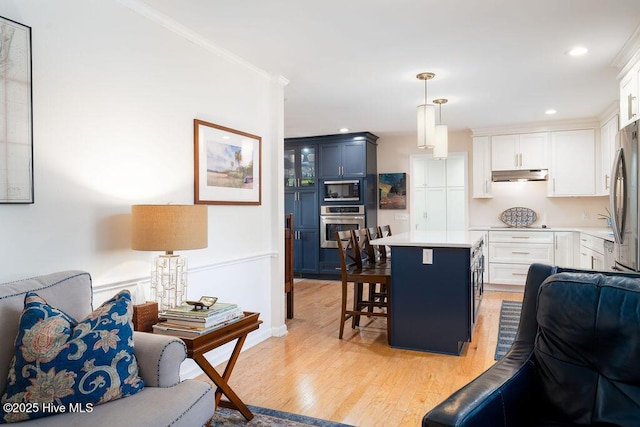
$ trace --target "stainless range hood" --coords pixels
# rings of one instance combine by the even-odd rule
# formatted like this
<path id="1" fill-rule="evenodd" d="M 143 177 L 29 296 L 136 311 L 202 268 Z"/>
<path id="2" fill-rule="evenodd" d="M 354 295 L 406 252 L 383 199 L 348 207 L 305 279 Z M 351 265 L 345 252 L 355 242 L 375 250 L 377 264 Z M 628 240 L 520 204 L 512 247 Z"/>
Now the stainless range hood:
<path id="1" fill-rule="evenodd" d="M 548 181 L 548 169 L 536 169 L 534 170 L 520 170 L 498 171 L 492 171 L 492 182 L 511 182 L 534 181 Z"/>

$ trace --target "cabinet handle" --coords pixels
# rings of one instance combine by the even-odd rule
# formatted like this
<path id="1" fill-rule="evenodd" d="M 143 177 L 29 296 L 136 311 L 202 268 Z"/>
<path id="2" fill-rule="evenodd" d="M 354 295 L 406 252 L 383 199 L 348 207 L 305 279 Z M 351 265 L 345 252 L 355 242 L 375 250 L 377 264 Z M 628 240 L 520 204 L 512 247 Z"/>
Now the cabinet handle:
<path id="1" fill-rule="evenodd" d="M 513 251 L 510 253 L 515 254 L 520 254 L 527 255 L 531 254 L 529 252 L 517 251 Z"/>
<path id="2" fill-rule="evenodd" d="M 518 273 L 512 272 L 511 274 L 514 276 L 527 276 L 527 273 Z"/>
<path id="3" fill-rule="evenodd" d="M 610 176 L 607 174 L 605 174 L 605 189 L 609 190 L 610 180 Z"/>
<path id="4" fill-rule="evenodd" d="M 529 236 L 512 236 L 512 239 L 528 239 L 531 237 Z"/>
<path id="5" fill-rule="evenodd" d="M 633 113 L 633 100 L 637 98 L 630 93 L 628 96 L 628 119 L 631 120 L 637 114 Z"/>
<path id="6" fill-rule="evenodd" d="M 515 166 L 517 169 L 518 165 L 518 154 L 515 154 Z"/>

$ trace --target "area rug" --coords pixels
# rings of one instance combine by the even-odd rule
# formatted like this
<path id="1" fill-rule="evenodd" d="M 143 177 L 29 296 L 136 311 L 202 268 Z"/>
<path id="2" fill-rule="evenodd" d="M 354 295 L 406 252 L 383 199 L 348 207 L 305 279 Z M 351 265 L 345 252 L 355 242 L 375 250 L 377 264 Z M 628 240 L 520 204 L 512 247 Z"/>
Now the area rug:
<path id="1" fill-rule="evenodd" d="M 247 405 L 254 415 L 254 417 L 251 421 L 247 421 L 238 411 L 225 408 L 218 408 L 215 413 L 209 425 L 212 427 L 224 426 L 273 427 L 305 427 L 309 426 L 332 427 L 354 427 L 349 425 L 286 412 L 279 411 L 255 406 Z"/>
<path id="2" fill-rule="evenodd" d="M 499 360 L 508 352 L 515 338 L 517 331 L 522 307 L 522 303 L 517 301 L 509 301 L 503 300 L 501 307 L 499 324 L 498 337 L 494 359 Z"/>

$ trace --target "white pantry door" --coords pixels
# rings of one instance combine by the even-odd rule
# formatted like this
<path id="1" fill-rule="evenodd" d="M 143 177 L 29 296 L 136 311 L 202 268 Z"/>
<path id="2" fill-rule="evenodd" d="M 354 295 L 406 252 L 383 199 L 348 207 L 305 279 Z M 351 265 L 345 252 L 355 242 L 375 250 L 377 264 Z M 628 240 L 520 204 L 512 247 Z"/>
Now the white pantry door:
<path id="1" fill-rule="evenodd" d="M 467 226 L 466 204 L 467 196 L 466 176 L 467 160 L 465 153 L 450 153 L 448 158 L 444 160 L 436 160 L 429 154 L 411 156 L 410 175 L 410 218 L 411 230 L 438 231 L 466 230 Z"/>

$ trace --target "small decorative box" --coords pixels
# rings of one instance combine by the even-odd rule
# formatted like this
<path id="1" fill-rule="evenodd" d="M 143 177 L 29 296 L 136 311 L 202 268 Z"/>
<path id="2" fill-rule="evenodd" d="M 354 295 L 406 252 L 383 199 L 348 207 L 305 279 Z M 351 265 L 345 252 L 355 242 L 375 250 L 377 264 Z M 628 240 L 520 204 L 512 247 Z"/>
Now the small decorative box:
<path id="1" fill-rule="evenodd" d="M 133 310 L 133 325 L 135 331 L 152 332 L 153 330 L 152 326 L 158 322 L 158 302 L 147 302 L 143 304 L 134 305 Z"/>

